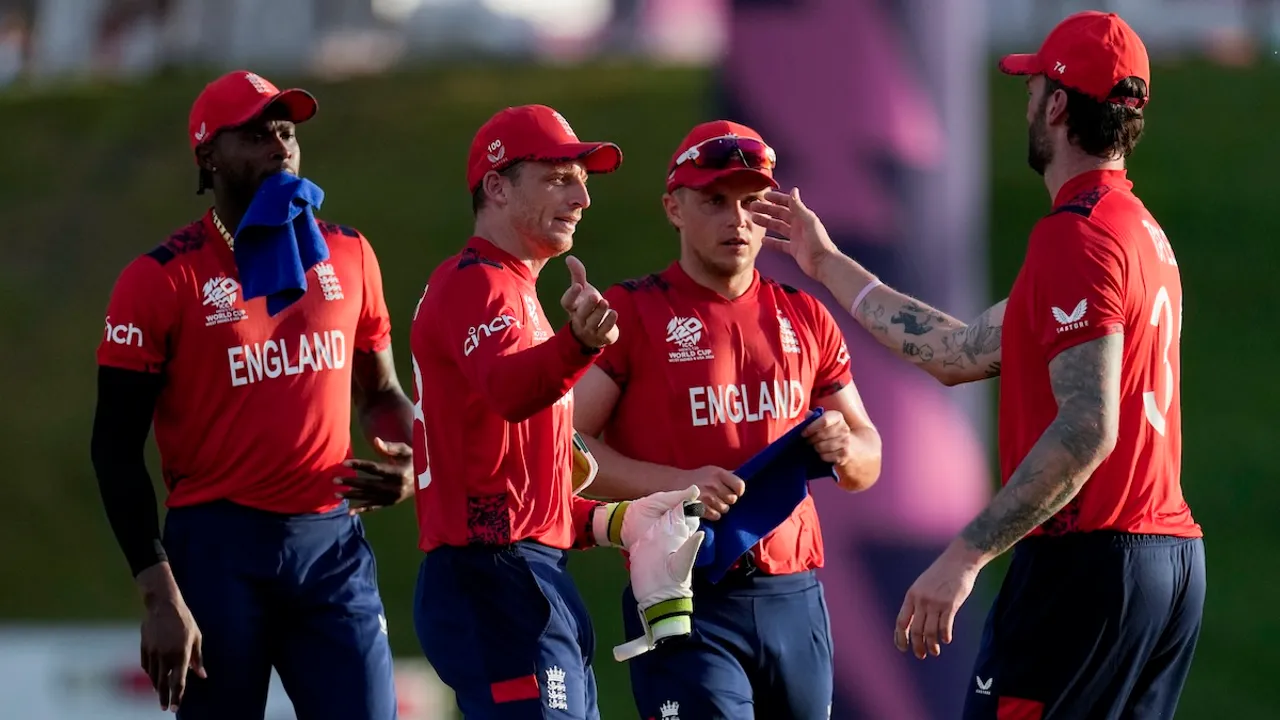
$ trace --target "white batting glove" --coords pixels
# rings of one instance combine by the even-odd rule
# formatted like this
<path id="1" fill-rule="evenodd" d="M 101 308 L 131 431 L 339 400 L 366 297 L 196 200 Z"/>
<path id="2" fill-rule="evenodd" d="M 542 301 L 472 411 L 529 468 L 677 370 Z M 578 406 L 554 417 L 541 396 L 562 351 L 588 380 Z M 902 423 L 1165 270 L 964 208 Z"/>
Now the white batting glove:
<path id="1" fill-rule="evenodd" d="M 629 549 L 631 585 L 645 634 L 614 648 L 615 661 L 624 662 L 653 649 L 663 642 L 675 638 L 689 636 L 692 632 L 693 595 L 692 574 L 698 551 L 706 535 L 699 529 L 700 518 L 687 515 L 682 504 L 667 510 L 638 537 L 633 538 Z M 691 502 L 697 499 L 697 488 L 683 497 Z"/>
<path id="2" fill-rule="evenodd" d="M 654 493 L 634 501 L 611 502 L 598 509 L 592 517 L 592 529 L 597 545 L 605 547 L 619 547 L 629 550 L 635 540 L 641 536 L 668 511 L 674 508 L 683 509 L 686 504 L 695 503 L 701 494 L 696 485 L 685 489 Z M 694 516 L 693 532 L 698 529 L 698 518 Z"/>

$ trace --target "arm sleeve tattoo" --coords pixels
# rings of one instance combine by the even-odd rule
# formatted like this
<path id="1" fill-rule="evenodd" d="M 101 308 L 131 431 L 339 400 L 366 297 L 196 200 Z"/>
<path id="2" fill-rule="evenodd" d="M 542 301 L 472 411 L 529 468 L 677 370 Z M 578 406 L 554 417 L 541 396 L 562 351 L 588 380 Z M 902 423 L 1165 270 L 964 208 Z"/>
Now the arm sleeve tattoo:
<path id="1" fill-rule="evenodd" d="M 1114 447 L 1118 433 L 1120 382 L 1123 335 L 1118 332 L 1068 348 L 1057 355 L 1049 364 L 1051 386 L 1059 407 L 1058 414 L 996 497 L 962 532 L 961 537 L 972 547 L 991 557 L 1001 554 L 1064 507 L 1080 490 L 1093 472 Z"/>

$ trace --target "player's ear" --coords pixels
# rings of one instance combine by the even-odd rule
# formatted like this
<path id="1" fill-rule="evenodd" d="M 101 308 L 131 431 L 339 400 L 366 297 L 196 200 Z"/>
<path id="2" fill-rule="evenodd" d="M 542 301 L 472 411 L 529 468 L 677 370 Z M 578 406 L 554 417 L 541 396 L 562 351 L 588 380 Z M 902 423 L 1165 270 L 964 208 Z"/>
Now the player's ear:
<path id="1" fill-rule="evenodd" d="M 212 172 L 216 166 L 214 159 L 214 148 L 212 143 L 204 143 L 197 146 L 195 150 L 198 164 L 204 170 Z"/>
<path id="2" fill-rule="evenodd" d="M 1056 125 L 1065 122 L 1067 113 L 1068 103 L 1068 96 L 1065 90 L 1061 88 L 1054 88 L 1045 107 L 1045 119 L 1048 125 Z"/>
<path id="3" fill-rule="evenodd" d="M 509 199 L 509 190 L 510 186 L 506 179 L 499 172 L 489 170 L 482 179 L 482 187 L 485 194 L 490 200 L 500 204 L 505 204 Z"/>
<path id="4" fill-rule="evenodd" d="M 674 193 L 669 192 L 663 194 L 662 199 L 663 206 L 669 221 L 677 230 L 681 229 L 683 224 L 681 203 Z M 675 192 L 680 192 L 679 188 Z"/>

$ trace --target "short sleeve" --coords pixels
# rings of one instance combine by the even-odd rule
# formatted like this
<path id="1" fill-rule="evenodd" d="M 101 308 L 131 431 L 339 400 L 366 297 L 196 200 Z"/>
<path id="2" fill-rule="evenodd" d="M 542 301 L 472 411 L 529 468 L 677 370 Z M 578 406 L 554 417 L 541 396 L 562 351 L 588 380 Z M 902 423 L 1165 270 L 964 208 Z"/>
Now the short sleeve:
<path id="1" fill-rule="evenodd" d="M 809 297 L 814 319 L 818 362 L 814 383 L 813 398 L 818 399 L 831 396 L 852 383 L 852 374 L 850 364 L 850 356 L 844 336 L 834 318 L 824 305 L 813 298 Z"/>
<path id="2" fill-rule="evenodd" d="M 1029 314 L 1031 325 L 1048 359 L 1071 347 L 1124 329 L 1124 258 L 1115 239 L 1082 216 L 1066 211 L 1043 218 L 1033 231 L 1025 263 L 1031 283 L 1031 306 Z"/>
<path id="3" fill-rule="evenodd" d="M 636 345 L 637 335 L 641 330 L 632 292 L 621 285 L 613 285 L 603 295 L 618 315 L 617 323 L 619 332 L 618 340 L 604 349 L 595 364 L 602 370 L 621 388 L 625 388 L 629 378 L 630 360 L 629 354 Z"/>
<path id="4" fill-rule="evenodd" d="M 176 287 L 160 263 L 150 256 L 142 256 L 131 262 L 119 275 L 113 288 L 106 312 L 104 332 L 96 353 L 98 365 L 140 372 L 161 373 L 169 356 L 169 347 L 179 316 Z"/>
<path id="5" fill-rule="evenodd" d="M 361 312 L 358 320 L 355 350 L 374 354 L 385 349 L 391 344 L 391 320 L 384 296 L 382 278 L 379 262 L 371 246 L 365 238 L 361 235 L 360 242 L 362 257 L 363 288 Z"/>

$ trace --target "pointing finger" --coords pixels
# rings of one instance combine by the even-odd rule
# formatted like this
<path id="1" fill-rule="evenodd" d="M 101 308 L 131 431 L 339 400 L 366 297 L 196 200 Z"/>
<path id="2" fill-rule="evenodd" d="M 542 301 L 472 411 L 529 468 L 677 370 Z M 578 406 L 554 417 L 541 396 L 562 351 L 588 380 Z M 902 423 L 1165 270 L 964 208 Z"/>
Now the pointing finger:
<path id="1" fill-rule="evenodd" d="M 574 284 L 587 285 L 587 280 L 585 267 L 580 260 L 574 256 L 570 255 L 566 257 L 566 264 L 569 270 L 571 279 Z"/>

